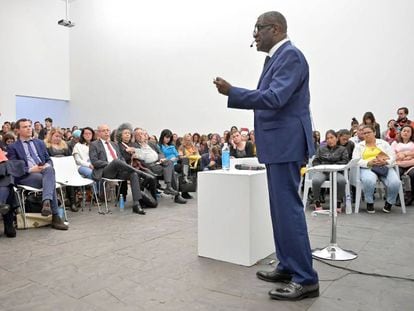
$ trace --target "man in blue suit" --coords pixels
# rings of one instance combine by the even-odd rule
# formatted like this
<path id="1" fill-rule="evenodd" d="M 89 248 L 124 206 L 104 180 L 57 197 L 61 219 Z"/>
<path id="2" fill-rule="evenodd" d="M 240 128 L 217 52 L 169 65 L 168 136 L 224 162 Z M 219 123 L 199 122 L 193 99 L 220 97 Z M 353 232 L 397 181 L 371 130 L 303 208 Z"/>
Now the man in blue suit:
<path id="1" fill-rule="evenodd" d="M 42 208 L 41 213 L 43 217 L 52 214 L 52 227 L 59 230 L 68 230 L 68 227 L 58 215 L 58 204 L 55 187 L 55 172 L 44 142 L 38 139 L 32 139 L 32 124 L 30 120 L 26 119 L 19 119 L 15 125 L 18 132 L 19 139 L 13 144 L 8 147 L 8 152 L 7 157 L 11 160 L 23 160 L 25 163 L 25 174 L 21 177 L 15 179 L 15 183 L 37 188 L 42 188 Z"/>
<path id="2" fill-rule="evenodd" d="M 256 90 L 250 90 L 233 86 L 219 76 L 213 81 L 221 95 L 228 95 L 228 107 L 233 108 L 254 110 L 254 119 L 257 154 L 260 162 L 266 164 L 269 195 L 276 253 L 279 263 L 275 270 L 270 272 L 258 271 L 257 277 L 266 281 L 288 283 L 269 292 L 272 299 L 287 300 L 295 300 L 319 296 L 318 276 L 312 265 L 312 257 L 306 222 L 302 202 L 298 194 L 300 178 L 300 166 L 314 152 L 312 140 L 312 131 L 309 106 L 310 99 L 309 90 L 309 69 L 305 58 L 299 50 L 293 46 L 287 36 L 287 24 L 283 15 L 275 11 L 262 14 L 258 19 L 253 32 L 257 50 L 268 53 L 262 73 Z"/>

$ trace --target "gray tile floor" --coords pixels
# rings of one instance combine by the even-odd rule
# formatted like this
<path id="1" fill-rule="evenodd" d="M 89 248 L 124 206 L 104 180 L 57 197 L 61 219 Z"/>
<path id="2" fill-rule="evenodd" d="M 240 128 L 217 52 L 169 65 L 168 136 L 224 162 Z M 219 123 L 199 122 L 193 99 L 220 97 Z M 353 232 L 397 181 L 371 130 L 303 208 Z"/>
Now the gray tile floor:
<path id="1" fill-rule="evenodd" d="M 70 213 L 70 231 L 63 232 L 45 228 L 20 230 L 16 239 L 0 238 L 0 310 L 256 310 L 414 310 L 414 282 L 390 278 L 350 274 L 346 271 L 331 267 L 318 261 L 313 261 L 321 280 L 321 297 L 297 302 L 280 302 L 269 299 L 267 293 L 274 285 L 258 280 L 255 276 L 257 269 L 272 269 L 271 263 L 274 254 L 250 268 L 204 258 L 197 257 L 197 209 L 196 198 L 185 205 L 175 205 L 169 197 L 162 197 L 158 208 L 147 210 L 147 216 L 132 214 L 128 201 L 124 213 L 115 210 L 111 215 L 98 215 L 96 210 Z M 408 207 L 406 216 L 394 208 L 391 214 L 386 215 L 381 212 L 382 202 L 377 202 L 377 214 L 369 215 L 363 209 L 360 214 L 340 215 L 338 219 L 338 242 L 341 247 L 354 250 L 359 256 L 356 260 L 348 262 L 332 262 L 336 265 L 371 273 L 391 275 L 414 279 L 414 207 Z M 329 217 L 321 215 L 313 216 L 307 211 L 308 224 L 312 247 L 324 247 L 329 242 L 330 226 Z"/>

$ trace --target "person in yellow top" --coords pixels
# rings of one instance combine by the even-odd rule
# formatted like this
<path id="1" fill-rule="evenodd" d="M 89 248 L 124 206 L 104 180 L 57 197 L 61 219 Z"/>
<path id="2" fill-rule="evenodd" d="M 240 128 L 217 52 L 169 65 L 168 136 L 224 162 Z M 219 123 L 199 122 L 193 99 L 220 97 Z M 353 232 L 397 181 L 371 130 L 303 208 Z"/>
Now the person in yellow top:
<path id="1" fill-rule="evenodd" d="M 394 152 L 389 144 L 385 141 L 381 139 L 376 139 L 375 134 L 375 128 L 371 125 L 366 125 L 361 129 L 365 139 L 358 144 L 357 143 L 353 152 L 352 158 L 360 159 L 359 160 L 358 164 L 360 168 L 360 176 L 367 206 L 367 213 L 375 213 L 374 204 L 374 194 L 377 178 L 379 178 L 386 188 L 386 198 L 385 205 L 383 209 L 383 213 L 389 213 L 393 204 L 395 204 L 401 182 L 395 170 L 390 167 L 394 166 L 396 157 Z"/>
<path id="2" fill-rule="evenodd" d="M 198 163 L 201 157 L 197 148 L 194 144 L 192 140 L 192 136 L 189 132 L 188 134 L 184 135 L 182 144 L 178 149 L 179 156 L 182 157 L 188 158 L 190 167 L 194 169 L 198 168 Z"/>

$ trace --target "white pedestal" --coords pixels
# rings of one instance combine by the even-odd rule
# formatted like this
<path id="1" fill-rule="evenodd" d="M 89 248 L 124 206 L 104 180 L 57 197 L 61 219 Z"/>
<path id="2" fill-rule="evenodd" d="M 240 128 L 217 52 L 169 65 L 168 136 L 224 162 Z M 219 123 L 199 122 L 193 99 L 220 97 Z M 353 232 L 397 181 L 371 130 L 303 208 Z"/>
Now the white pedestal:
<path id="1" fill-rule="evenodd" d="M 253 265 L 258 261 L 266 257 L 274 252 L 273 232 L 272 228 L 267 187 L 266 171 L 247 171 L 233 170 L 227 171 L 218 170 L 198 173 L 198 254 L 201 256 L 247 266 Z"/>

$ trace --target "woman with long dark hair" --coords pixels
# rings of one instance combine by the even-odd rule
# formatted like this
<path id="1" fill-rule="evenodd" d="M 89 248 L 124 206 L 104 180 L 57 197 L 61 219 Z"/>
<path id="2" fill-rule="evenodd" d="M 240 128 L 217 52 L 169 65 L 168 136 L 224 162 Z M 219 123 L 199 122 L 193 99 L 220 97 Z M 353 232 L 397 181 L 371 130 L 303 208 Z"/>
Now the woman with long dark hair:
<path id="1" fill-rule="evenodd" d="M 348 163 L 349 158 L 347 149 L 344 146 L 338 145 L 338 140 L 337 133 L 333 130 L 328 130 L 325 135 L 326 145 L 322 146 L 318 149 L 315 157 L 312 163 L 313 166 L 325 164 L 344 164 Z M 325 180 L 329 180 L 329 173 L 315 172 L 312 176 L 312 190 L 315 200 L 315 210 L 320 210 L 322 209 L 320 197 L 321 190 L 321 186 Z M 337 173 L 337 194 L 338 192 L 337 201 L 337 211 L 341 213 L 341 207 L 342 199 L 345 194 L 345 188 L 346 182 L 345 178 L 342 173 Z"/>
<path id="2" fill-rule="evenodd" d="M 362 120 L 362 124 L 365 125 L 372 125 L 375 130 L 375 138 L 377 138 L 379 139 L 381 135 L 380 129 L 380 125 L 377 123 L 373 113 L 371 112 L 366 112 L 363 116 Z"/>
<path id="3" fill-rule="evenodd" d="M 187 183 L 189 182 L 188 178 L 189 172 L 189 162 L 188 158 L 180 156 L 173 142 L 173 136 L 172 132 L 168 129 L 163 129 L 160 135 L 159 142 L 159 147 L 167 159 L 172 161 L 174 164 L 174 171 L 178 173 L 183 174 L 183 182 Z M 186 199 L 190 199 L 193 197 L 187 192 L 182 192 L 182 197 Z"/>

